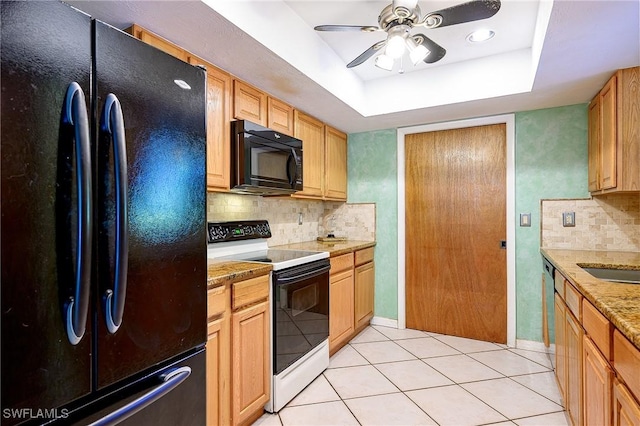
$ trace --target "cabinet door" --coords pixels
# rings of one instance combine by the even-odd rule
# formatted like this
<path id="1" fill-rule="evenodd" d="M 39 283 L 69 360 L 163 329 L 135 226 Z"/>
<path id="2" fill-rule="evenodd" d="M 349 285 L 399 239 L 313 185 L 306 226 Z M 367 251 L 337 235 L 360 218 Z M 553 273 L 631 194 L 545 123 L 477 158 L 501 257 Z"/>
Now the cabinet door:
<path id="1" fill-rule="evenodd" d="M 566 408 L 567 404 L 566 385 L 567 377 L 566 360 L 565 318 L 566 312 L 566 308 L 560 296 L 556 292 L 555 297 L 554 307 L 555 327 L 555 345 L 556 349 L 555 353 L 556 363 L 556 367 L 555 372 L 558 385 L 561 396 Z"/>
<path id="2" fill-rule="evenodd" d="M 330 328 L 329 343 L 331 354 L 335 350 L 352 335 L 354 328 L 354 287 L 353 270 L 351 269 L 330 276 L 330 311 L 329 322 Z"/>
<path id="3" fill-rule="evenodd" d="M 600 156 L 601 128 L 600 123 L 601 117 L 599 93 L 592 101 L 589 106 L 588 119 L 588 190 L 591 192 L 596 191 L 600 189 L 599 175 L 600 167 Z"/>
<path id="4" fill-rule="evenodd" d="M 374 300 L 375 274 L 374 262 L 370 262 L 355 268 L 355 304 L 354 308 L 355 312 L 355 328 L 359 328 L 362 326 L 367 324 L 373 316 Z"/>
<path id="5" fill-rule="evenodd" d="M 268 96 L 267 103 L 268 110 L 267 113 L 268 127 L 274 130 L 285 134 L 291 136 L 294 134 L 293 118 L 293 107 L 277 99 Z"/>
<path id="6" fill-rule="evenodd" d="M 566 343 L 567 367 L 566 408 L 574 426 L 582 425 L 582 351 L 583 331 L 579 323 L 567 309 L 565 317 L 566 321 L 565 335 Z"/>
<path id="7" fill-rule="evenodd" d="M 640 424 L 640 407 L 634 399 L 626 387 L 615 378 L 613 389 L 613 422 L 614 426 L 636 426 Z"/>
<path id="8" fill-rule="evenodd" d="M 232 314 L 232 375 L 233 379 L 232 388 L 233 401 L 232 402 L 233 424 L 240 424 L 262 410 L 263 405 L 269 400 L 270 390 L 270 351 L 269 332 L 270 328 L 269 321 L 269 303 L 266 301 L 245 309 L 240 310 Z"/>
<path id="9" fill-rule="evenodd" d="M 188 60 L 190 64 L 204 66 L 207 70 L 207 147 L 207 190 L 212 191 L 229 191 L 230 179 L 230 133 L 231 95 L 232 79 L 230 75 L 207 62 L 194 56 L 190 56 Z"/>
<path id="10" fill-rule="evenodd" d="M 303 180 L 304 190 L 295 194 L 299 196 L 310 196 L 318 198 L 322 198 L 323 192 L 324 156 L 324 124 L 318 120 L 308 115 L 294 109 L 294 136 L 303 141 Z"/>
<path id="11" fill-rule="evenodd" d="M 601 114 L 601 129 L 600 168 L 600 189 L 616 188 L 617 167 L 616 136 L 616 76 L 614 75 L 600 92 Z"/>
<path id="12" fill-rule="evenodd" d="M 239 80 L 234 80 L 234 117 L 237 119 L 245 119 L 263 126 L 267 127 L 267 97 L 265 93 Z"/>
<path id="13" fill-rule="evenodd" d="M 611 422 L 611 395 L 613 372 L 611 368 L 589 337 L 585 336 L 583 342 L 583 386 L 584 408 L 584 425 L 609 425 Z"/>
<path id="14" fill-rule="evenodd" d="M 326 198 L 346 201 L 347 195 L 347 135 L 333 128 L 326 126 L 325 137 L 325 183 L 324 193 Z"/>
<path id="15" fill-rule="evenodd" d="M 206 369 L 207 383 L 206 387 L 207 409 L 207 425 L 227 425 L 230 421 L 230 397 L 229 393 L 230 377 L 230 356 L 229 321 L 228 317 L 222 317 L 214 321 L 208 322 L 208 338 L 206 346 Z"/>

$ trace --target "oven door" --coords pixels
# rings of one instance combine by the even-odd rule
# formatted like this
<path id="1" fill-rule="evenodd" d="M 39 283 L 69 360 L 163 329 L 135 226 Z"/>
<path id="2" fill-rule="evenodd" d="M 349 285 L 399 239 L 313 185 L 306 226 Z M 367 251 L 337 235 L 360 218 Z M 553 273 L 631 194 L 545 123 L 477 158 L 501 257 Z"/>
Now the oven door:
<path id="1" fill-rule="evenodd" d="M 273 349 L 274 353 L 273 364 L 274 375 L 278 374 L 328 338 L 329 334 L 329 274 L 330 264 L 328 258 L 302 265 L 273 272 Z"/>

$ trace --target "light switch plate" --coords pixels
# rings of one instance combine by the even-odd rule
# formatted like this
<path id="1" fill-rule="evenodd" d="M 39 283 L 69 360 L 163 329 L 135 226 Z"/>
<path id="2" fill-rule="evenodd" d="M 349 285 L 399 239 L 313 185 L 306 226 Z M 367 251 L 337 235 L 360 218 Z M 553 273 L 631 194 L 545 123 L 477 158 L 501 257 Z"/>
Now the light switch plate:
<path id="1" fill-rule="evenodd" d="M 520 216 L 520 226 L 523 227 L 531 227 L 531 213 L 521 213 Z"/>
<path id="2" fill-rule="evenodd" d="M 575 212 L 565 212 L 562 214 L 563 222 L 563 227 L 575 227 Z"/>

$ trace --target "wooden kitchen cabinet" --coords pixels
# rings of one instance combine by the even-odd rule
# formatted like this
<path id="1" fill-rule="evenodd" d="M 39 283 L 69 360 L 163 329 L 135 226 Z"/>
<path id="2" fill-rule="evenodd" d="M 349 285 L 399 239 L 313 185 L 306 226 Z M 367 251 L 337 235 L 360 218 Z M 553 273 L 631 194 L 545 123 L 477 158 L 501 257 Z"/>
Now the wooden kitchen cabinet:
<path id="1" fill-rule="evenodd" d="M 635 426 L 640 425 L 640 406 L 631 394 L 624 384 L 615 379 L 613 387 L 613 425 L 618 426 Z"/>
<path id="2" fill-rule="evenodd" d="M 354 289 L 354 296 L 355 300 L 354 309 L 354 324 L 356 333 L 368 326 L 373 315 L 374 305 L 375 273 L 373 257 L 374 255 L 374 247 L 361 250 L 355 252 Z"/>
<path id="3" fill-rule="evenodd" d="M 189 55 L 188 62 L 193 65 L 199 65 L 205 67 L 207 71 L 207 80 L 206 107 L 207 119 L 206 123 L 207 157 L 206 163 L 207 175 L 207 190 L 212 191 L 228 191 L 230 186 L 230 127 L 232 79 L 231 75 L 217 68 L 213 65 L 193 55 Z"/>
<path id="4" fill-rule="evenodd" d="M 583 407 L 582 394 L 582 347 L 584 332 L 580 324 L 567 309 L 565 317 L 565 334 L 566 348 L 567 366 L 566 403 L 566 409 L 574 425 L 582 425 L 582 411 Z"/>
<path id="5" fill-rule="evenodd" d="M 256 88 L 240 80 L 234 79 L 233 84 L 233 104 L 234 118 L 248 120 L 257 124 L 267 127 L 267 94 Z"/>
<path id="6" fill-rule="evenodd" d="M 269 400 L 270 390 L 270 370 L 271 352 L 270 347 L 269 274 L 209 289 L 207 294 L 208 316 L 208 337 L 206 347 L 206 370 L 207 425 L 236 425 L 249 423 L 262 415 L 264 404 Z"/>
<path id="7" fill-rule="evenodd" d="M 233 379 L 232 390 L 232 411 L 234 424 L 241 424 L 255 419 L 262 414 L 264 405 L 268 402 L 270 394 L 270 371 L 269 302 L 267 301 L 240 310 L 232 314 L 232 375 Z"/>
<path id="8" fill-rule="evenodd" d="M 329 303 L 330 308 L 329 323 L 329 346 L 330 354 L 332 354 L 345 344 L 352 336 L 354 332 L 354 273 L 353 269 L 354 257 L 353 253 L 348 253 L 331 259 Z"/>
<path id="9" fill-rule="evenodd" d="M 592 101 L 589 106 L 589 142 L 588 146 L 589 158 L 589 190 L 594 195 L 604 194 L 612 192 L 640 192 L 640 66 L 617 71 Z"/>
<path id="10" fill-rule="evenodd" d="M 586 425 L 610 425 L 612 420 L 611 401 L 611 394 L 613 378 L 613 371 L 605 358 L 599 351 L 594 343 L 588 336 L 584 336 L 583 345 L 583 386 L 584 408 L 584 416 L 583 423 Z"/>
<path id="11" fill-rule="evenodd" d="M 267 117 L 268 127 L 273 130 L 277 131 L 290 136 L 294 136 L 294 128 L 293 107 L 275 98 L 268 96 L 267 101 Z"/>
<path id="12" fill-rule="evenodd" d="M 347 135 L 344 133 L 327 125 L 325 128 L 325 159 L 324 182 L 324 195 L 326 199 L 342 201 L 346 201 L 347 197 Z"/>
<path id="13" fill-rule="evenodd" d="M 300 111 L 294 109 L 294 136 L 302 140 L 303 146 L 303 190 L 294 194 L 294 197 L 309 198 L 323 198 L 323 183 L 324 178 L 325 132 L 324 124 L 315 118 Z"/>

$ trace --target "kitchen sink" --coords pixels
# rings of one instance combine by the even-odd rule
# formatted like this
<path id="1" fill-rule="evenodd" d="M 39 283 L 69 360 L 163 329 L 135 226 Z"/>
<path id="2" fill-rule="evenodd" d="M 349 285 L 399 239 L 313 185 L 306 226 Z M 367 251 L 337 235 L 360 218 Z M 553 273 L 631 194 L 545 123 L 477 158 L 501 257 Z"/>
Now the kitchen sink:
<path id="1" fill-rule="evenodd" d="M 580 267 L 593 276 L 604 281 L 613 282 L 635 284 L 640 284 L 640 270 L 606 268 L 584 267 Z"/>

